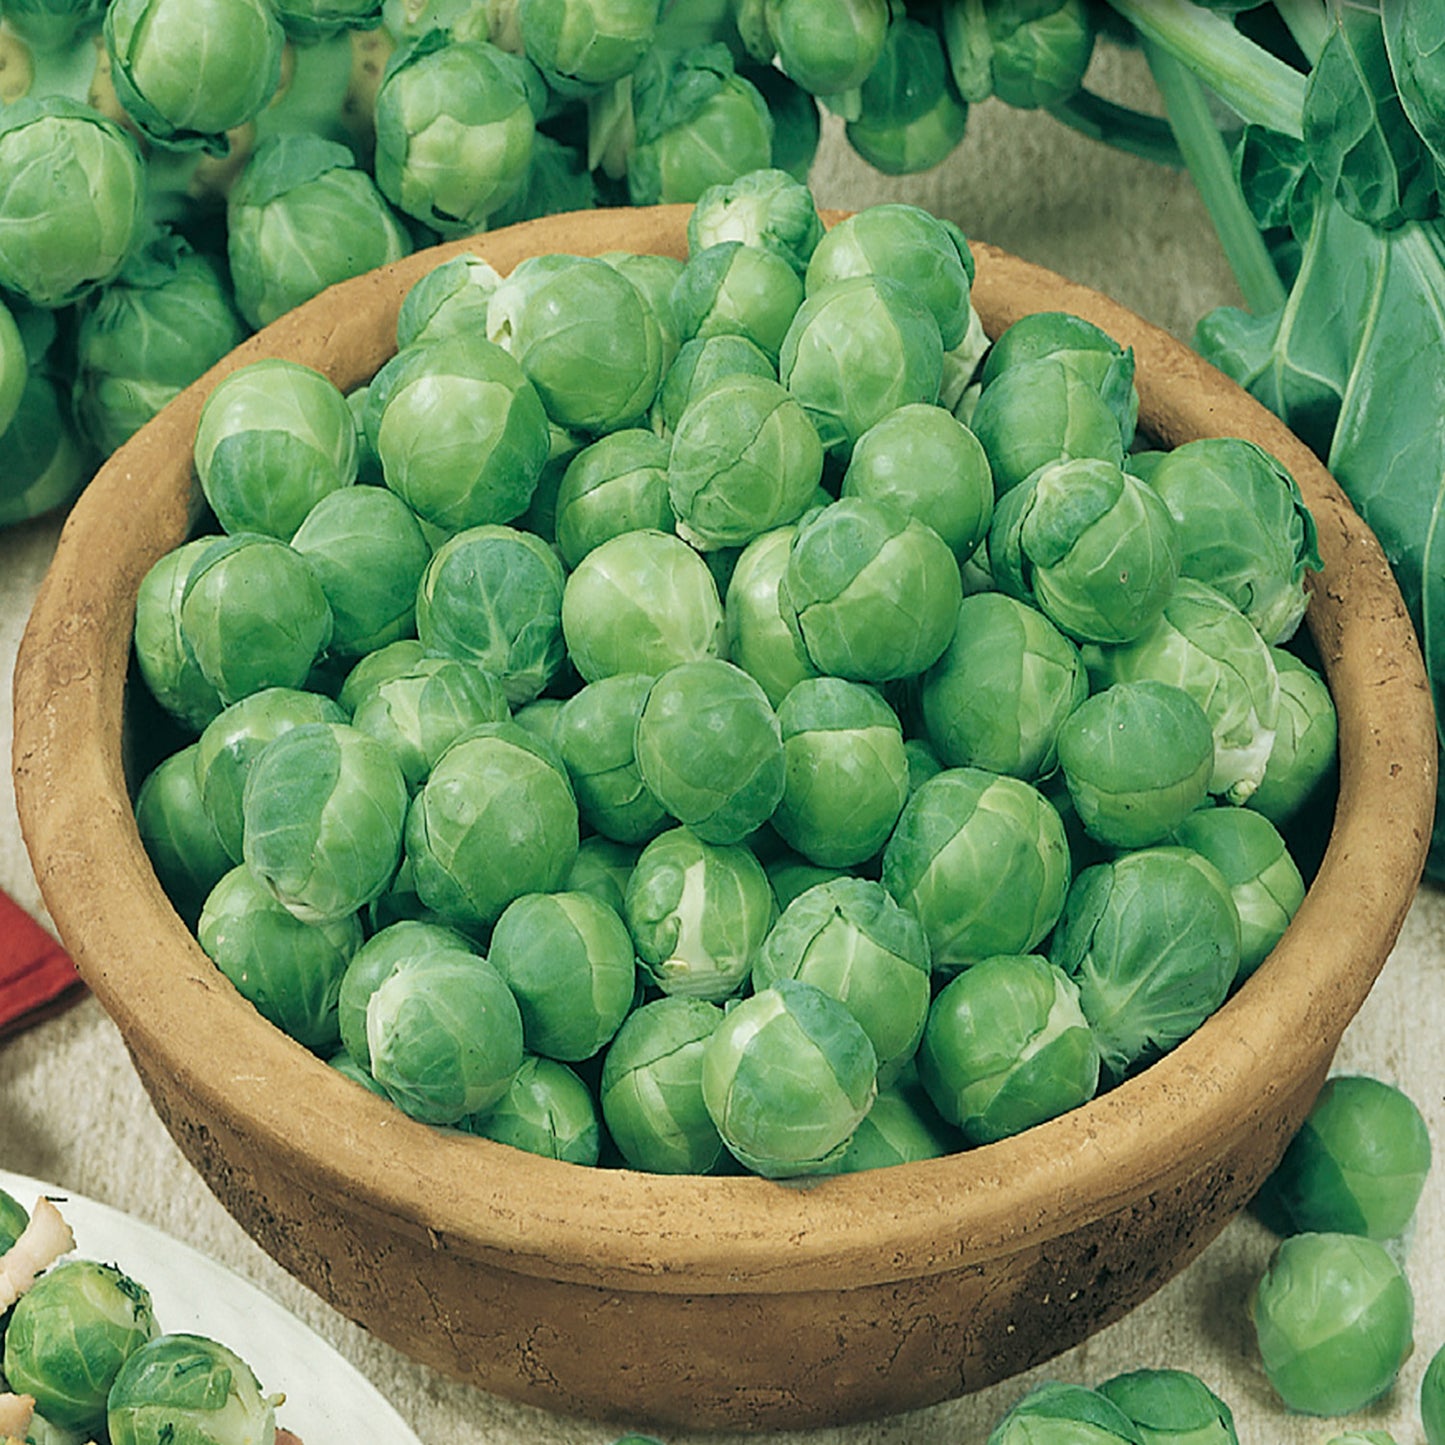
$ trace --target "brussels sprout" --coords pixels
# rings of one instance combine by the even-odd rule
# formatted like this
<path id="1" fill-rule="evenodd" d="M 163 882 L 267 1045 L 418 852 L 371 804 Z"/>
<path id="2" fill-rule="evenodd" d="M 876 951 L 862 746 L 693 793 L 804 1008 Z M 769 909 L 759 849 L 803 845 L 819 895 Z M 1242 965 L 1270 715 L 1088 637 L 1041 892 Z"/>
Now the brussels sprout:
<path id="1" fill-rule="evenodd" d="M 558 489 L 555 506 L 555 529 L 558 552 L 567 568 L 574 568 L 591 549 L 612 537 L 637 529 L 670 530 L 674 519 L 668 495 L 668 444 L 649 430 L 626 427 L 602 437 L 579 450 L 567 464 Z"/>
<path id="2" fill-rule="evenodd" d="M 449 335 L 468 332 L 484 334 L 490 298 L 502 278 L 486 260 L 472 253 L 464 253 L 436 265 L 408 288 L 399 308 L 396 333 L 398 350 L 404 350 L 411 345 L 440 340 Z"/>
<path id="3" fill-rule="evenodd" d="M 1227 598 L 1206 585 L 1181 576 L 1154 627 L 1131 643 L 1103 648 L 1088 660 L 1096 684 L 1151 678 L 1178 686 L 1194 695 L 1210 719 L 1215 739 L 1215 759 L 1208 790 L 1235 804 L 1247 801 L 1261 781 L 1276 735 L 1280 689 L 1272 652 L 1246 617 Z"/>
<path id="4" fill-rule="evenodd" d="M 143 780 L 135 800 L 137 830 L 156 875 L 177 913 L 194 929 L 206 896 L 233 863 L 203 806 L 195 765 L 199 747 L 195 742 L 164 758 Z"/>
<path id="5" fill-rule="evenodd" d="M 932 1002 L 917 1055 L 920 1081 L 942 1117 L 959 1127 L 971 1145 L 993 1142 L 1055 1117 L 1090 1100 L 1098 1089 L 1100 1054 L 1080 1005 L 1078 987 L 1058 968 L 1037 954 L 993 956 L 976 962 L 948 982 Z"/>
<path id="6" fill-rule="evenodd" d="M 800 635 L 788 625 L 780 606 L 779 587 L 790 557 L 798 527 L 790 524 L 765 533 L 748 544 L 739 556 L 728 583 L 724 610 L 726 655 L 760 684 L 774 707 L 778 707 L 789 690 L 804 679 L 818 677 L 818 670 L 808 657 Z"/>
<path id="7" fill-rule="evenodd" d="M 525 1045 L 530 1052 L 571 1063 L 592 1057 L 610 1040 L 632 1007 L 636 983 L 636 963 L 631 939 L 618 913 L 586 892 L 529 893 L 511 902 L 496 921 L 487 957 L 513 991 L 522 1015 Z"/>
<path id="8" fill-rule="evenodd" d="M 821 672 L 864 682 L 882 682 L 921 673 L 941 656 L 953 635 L 961 599 L 961 581 L 956 559 L 935 531 L 887 504 L 856 497 L 842 499 L 807 515 L 800 524 L 778 592 L 783 617 L 800 635 L 812 665 Z"/>
<path id="9" fill-rule="evenodd" d="M 849 1173 L 940 1157 L 957 1151 L 964 1146 L 961 1134 L 941 1117 L 910 1067 L 906 1066 L 902 1075 L 890 1083 L 882 1084 L 871 1107 L 833 1167 L 837 1173 Z"/>
<path id="10" fill-rule="evenodd" d="M 1069 885 L 1070 859 L 1063 824 L 1056 809 L 1028 782 L 974 768 L 952 768 L 922 783 L 909 799 L 883 852 L 881 881 L 895 899 L 918 915 L 930 942 L 934 972 L 946 977 L 991 955 L 1029 952 L 1046 937 L 1059 917 Z M 1010 899 L 1007 909 L 997 907 L 998 898 Z"/>
<path id="11" fill-rule="evenodd" d="M 313 506 L 325 495 L 356 482 L 358 453 L 355 424 L 343 393 L 325 375 L 309 366 L 270 356 L 242 366 L 220 380 L 207 397 L 199 419 L 193 449 L 196 472 L 208 503 L 227 533 L 254 532 L 289 542 Z"/>
<path id="12" fill-rule="evenodd" d="M 772 165 L 772 117 L 758 89 L 736 71 L 733 56 L 724 44 L 712 43 L 677 51 L 653 47 L 632 75 L 635 140 L 627 158 L 628 196 L 634 205 L 696 201 L 710 188 Z"/>
<path id="13" fill-rule="evenodd" d="M 112 1265 L 77 1259 L 61 1261 L 44 1272 L 14 1306 L 4 1333 L 3 1373 L 12 1392 L 31 1396 L 48 1423 L 90 1437 L 105 1426 L 107 1394 L 127 1358 L 158 1333 L 150 1296 L 146 1288 Z"/>
<path id="14" fill-rule="evenodd" d="M 710 187 L 698 197 L 688 216 L 687 233 L 689 255 L 695 255 L 719 243 L 735 241 L 762 248 L 783 258 L 801 276 L 824 230 L 811 190 L 785 170 L 770 167 L 749 172 L 736 179 Z"/>
<path id="15" fill-rule="evenodd" d="M 528 508 L 549 455 L 551 439 L 541 397 L 512 356 L 476 332 L 463 331 L 400 352 L 378 372 L 369 392 L 366 417 L 388 486 L 423 518 L 451 532 L 474 526 L 511 522 Z"/>
<path id="16" fill-rule="evenodd" d="M 484 1114 L 504 1097 L 523 1061 L 523 1024 L 515 999 L 495 968 L 470 952 L 436 948 L 403 957 L 372 992 L 367 1004 L 366 1029 L 372 1074 L 399 1108 L 414 1118 L 430 1124 L 456 1124 L 466 1116 Z"/>
<path id="17" fill-rule="evenodd" d="M 801 894 L 816 885 L 851 876 L 843 869 L 818 866 L 790 851 L 766 860 L 764 867 L 779 909 L 783 910 Z"/>
<path id="18" fill-rule="evenodd" d="M 1263 815 L 1249 809 L 1218 806 L 1202 808 L 1188 816 L 1174 829 L 1170 840 L 1196 850 L 1216 865 L 1229 886 L 1241 921 L 1241 958 L 1237 982 L 1251 975 L 1278 942 L 1304 897 L 1305 883 L 1279 832 Z"/>
<path id="19" fill-rule="evenodd" d="M 690 403 L 677 420 L 667 467 L 669 495 L 679 534 L 702 550 L 744 545 L 763 533 L 796 520 L 814 497 L 823 472 L 823 452 L 816 432 L 801 404 L 779 382 L 763 377 L 740 375 L 723 380 Z"/>
<path id="20" fill-rule="evenodd" d="M 1275 665 L 1279 690 L 1279 704 L 1275 736 L 1259 784 L 1246 802 L 1279 826 L 1293 818 L 1335 766 L 1337 756 L 1338 720 L 1325 678 L 1292 653 L 1276 646 L 1269 652 Z"/>
<path id="21" fill-rule="evenodd" d="M 5 23 L 35 51 L 45 53 L 63 50 L 95 27 L 102 18 L 107 0 L 7 0 L 4 10 Z"/>
<path id="22" fill-rule="evenodd" d="M 874 856 L 886 841 L 907 798 L 908 772 L 901 727 L 896 714 L 873 688 L 838 678 L 804 679 L 787 693 L 777 712 L 784 748 L 785 776 L 783 793 L 772 819 L 773 827 L 795 850 L 814 863 L 835 867 L 852 866 Z"/>
<path id="23" fill-rule="evenodd" d="M 16 1198 L 4 1190 L 0 1190 L 0 1253 L 7 1252 L 27 1226 L 29 1219 L 28 1213 Z"/>
<path id="24" fill-rule="evenodd" d="M 137 593 L 133 643 L 137 665 L 149 692 L 167 713 L 191 733 L 199 732 L 224 706 L 214 686 L 204 677 L 194 656 L 186 649 L 180 626 L 180 606 L 187 577 L 195 562 L 216 538 L 207 535 L 182 544 L 159 558 L 142 577 Z"/>
<path id="25" fill-rule="evenodd" d="M 561 616 L 565 574 L 553 550 L 532 534 L 503 525 L 485 525 L 457 533 L 435 552 L 423 575 L 416 603 L 418 637 L 430 653 L 476 662 L 498 676 L 513 707 L 538 696 L 562 664 L 564 647 Z"/>
<path id="26" fill-rule="evenodd" d="M 758 683 L 734 665 L 712 657 L 670 667 L 654 681 L 637 719 L 635 748 L 638 771 L 648 791 L 665 810 L 707 844 L 735 845 L 771 817 L 784 791 L 785 763 L 779 720 Z"/>
<path id="27" fill-rule="evenodd" d="M 378 26 L 382 19 L 383 0 L 272 0 L 273 6 L 288 36 L 294 40 L 304 42 L 326 39 L 350 31 L 364 31 Z"/>
<path id="28" fill-rule="evenodd" d="M 1414 1305 L 1408 1281 L 1383 1245 L 1361 1236 L 1337 1233 L 1303 1233 L 1282 1240 L 1250 1296 L 1249 1309 L 1265 1374 L 1288 1408 L 1306 1414 L 1338 1416 L 1360 1409 L 1389 1390 L 1412 1347 Z"/>
<path id="29" fill-rule="evenodd" d="M 244 1440 L 266 1441 L 275 1433 L 274 1411 L 280 1397 L 266 1396 L 249 1365 L 230 1348 L 204 1336 L 184 1333 L 160 1334 L 127 1356 L 112 1385 L 107 1402 L 106 1425 L 111 1445 L 148 1445 L 171 1438 L 184 1439 L 191 1445 L 235 1445 Z"/>
<path id="30" fill-rule="evenodd" d="M 979 442 L 963 423 L 939 406 L 914 402 L 886 415 L 858 437 L 841 484 L 842 497 L 860 496 L 891 503 L 939 533 L 961 563 L 969 559 L 987 535 L 993 511 L 993 488 L 987 458 Z"/>
<path id="31" fill-rule="evenodd" d="M 1114 644 L 1132 641 L 1147 633 L 1161 615 L 1179 577 L 1180 544 L 1174 519 L 1150 488 L 1111 462 L 1083 457 L 1045 465 L 999 499 L 990 529 L 988 555 L 995 580 L 1002 591 L 1038 606 L 1060 629 L 1076 640 Z"/>
<path id="32" fill-rule="evenodd" d="M 637 289 L 657 323 L 661 340 L 661 373 L 666 373 L 682 344 L 680 321 L 674 301 L 674 293 L 685 264 L 680 258 L 648 252 L 623 251 L 602 252 L 598 257 L 625 276 Z"/>
<path id="33" fill-rule="evenodd" d="M 808 888 L 789 903 L 767 935 L 751 971 L 754 991 L 762 991 L 782 979 L 797 979 L 816 985 L 845 1005 L 863 1028 L 874 1048 L 879 1082 L 884 1085 L 896 1078 L 917 1047 L 930 1005 L 930 952 L 919 920 L 895 902 L 880 884 L 865 878 L 843 877 Z"/>
<path id="34" fill-rule="evenodd" d="M 1099 1385 L 1097 1390 L 1117 1406 L 1136 1424 L 1145 1445 L 1239 1445 L 1230 1408 L 1198 1376 L 1181 1369 L 1142 1369 L 1111 1377 Z"/>
<path id="35" fill-rule="evenodd" d="M 923 675 L 919 696 L 927 738 L 941 765 L 979 767 L 1033 781 L 1048 776 L 1056 769 L 1059 729 L 1088 694 L 1088 677 L 1078 648 L 1037 608 L 999 592 L 978 592 L 961 600 L 953 636 L 946 650 Z"/>
<path id="36" fill-rule="evenodd" d="M 1000 371 L 983 388 L 969 423 L 987 453 L 997 497 L 1001 497 L 1043 466 L 1063 460 L 1095 459 L 1123 466 L 1124 448 L 1118 417 L 1098 388 L 1057 355 L 1017 362 Z"/>
<path id="37" fill-rule="evenodd" d="M 654 42 L 661 0 L 517 0 L 517 21 L 525 54 L 536 64 L 550 87 L 562 96 L 579 96 L 632 73 Z"/>
<path id="38" fill-rule="evenodd" d="M 674 432 L 681 415 L 693 401 L 723 381 L 739 375 L 753 376 L 777 381 L 777 366 L 755 343 L 740 335 L 723 333 L 704 337 L 695 337 L 684 342 L 664 375 L 652 412 L 652 426 L 664 438 Z"/>
<path id="39" fill-rule="evenodd" d="M 764 0 L 765 29 L 783 72 L 809 93 L 824 98 L 832 110 L 854 119 L 859 108 L 857 92 L 882 57 L 889 26 L 890 10 L 886 0 L 850 0 L 844 4 L 821 3 L 817 0 Z"/>
<path id="40" fill-rule="evenodd" d="M 786 258 L 775 251 L 739 240 L 724 240 L 691 254 L 678 278 L 672 298 L 682 340 L 720 335 L 738 335 L 755 343 L 775 365 L 782 342 L 804 296 L 803 277 Z"/>
<path id="41" fill-rule="evenodd" d="M 723 1009 L 702 999 L 674 996 L 660 998 L 639 1007 L 626 1018 L 607 1050 L 599 1089 L 601 1109 L 609 1134 L 630 1166 L 652 1172 L 671 1174 L 705 1174 L 713 1171 L 725 1153 L 722 1141 L 703 1101 L 702 1063 L 705 1044 L 723 1018 Z"/>
<path id="42" fill-rule="evenodd" d="M 754 1173 L 779 1178 L 826 1171 L 840 1156 L 877 1095 L 877 1060 L 866 1032 L 844 1005 L 816 985 L 782 977 L 776 983 L 732 1005 L 709 1038 L 703 1049 L 702 1088 L 705 1105 L 730 1153 Z"/>
<path id="43" fill-rule="evenodd" d="M 723 642 L 724 618 L 717 586 L 704 560 L 685 542 L 670 533 L 643 529 L 615 536 L 589 552 L 566 579 L 561 608 L 562 630 L 568 657 L 586 682 L 621 673 L 656 675 L 681 662 L 719 656 Z"/>
<path id="44" fill-rule="evenodd" d="M 387 680 L 413 672 L 426 655 L 424 646 L 414 637 L 387 644 L 370 652 L 355 662 L 343 680 L 336 699 L 347 714 L 353 714 L 369 692 Z"/>
<path id="45" fill-rule="evenodd" d="M 474 1119 L 465 1118 L 457 1124 L 464 1132 L 545 1157 L 585 1166 L 597 1165 L 602 1144 L 598 1106 L 589 1088 L 571 1067 L 550 1058 L 527 1055 L 499 1102 Z"/>
<path id="46" fill-rule="evenodd" d="M 576 857 L 563 882 L 564 891 L 587 892 L 619 913 L 623 913 L 625 888 L 640 851 L 638 846 L 618 842 L 599 834 L 591 834 L 580 842 Z"/>
<path id="47" fill-rule="evenodd" d="M 768 878 L 754 854 L 744 846 L 707 844 L 690 829 L 682 826 L 665 831 L 644 847 L 629 876 L 624 897 L 624 916 L 639 958 L 652 981 L 663 993 L 720 1002 L 738 991 L 749 976 L 759 950 L 776 917 L 776 903 Z"/>
<path id="48" fill-rule="evenodd" d="M 991 1432 L 985 1445 L 1144 1445 L 1143 1436 L 1127 1415 L 1102 1393 L 1079 1385 L 1048 1381 L 1034 1387 L 1007 1411 Z"/>
<path id="49" fill-rule="evenodd" d="M 382 194 L 398 209 L 448 238 L 477 230 L 523 186 L 534 145 L 536 115 L 543 103 L 541 78 L 527 59 L 504 51 L 485 40 L 454 37 L 445 29 L 432 29 L 404 45 L 389 60 L 375 99 L 375 180 Z"/>
<path id="50" fill-rule="evenodd" d="M 592 432 L 610 431 L 639 421 L 651 405 L 662 376 L 662 338 L 656 317 L 642 293 L 621 271 L 598 258 L 553 254 L 525 258 L 495 289 L 488 309 L 487 338 L 510 352 L 539 393 L 548 416 L 560 426 Z"/>
<path id="51" fill-rule="evenodd" d="M 1445 1445 L 1445 1346 L 1441 1346 L 1432 1357 L 1422 1377 L 1419 1397 L 1420 1411 L 1428 1445 Z"/>
<path id="52" fill-rule="evenodd" d="M 61 308 L 117 276 L 140 236 L 145 196 L 145 173 L 137 144 L 123 128 L 94 109 L 56 96 L 39 100 L 21 100 L 0 110 L 0 208 L 6 222 L 0 237 L 0 285 L 39 307 Z"/>
<path id="53" fill-rule="evenodd" d="M 81 491 L 93 471 L 93 459 L 77 433 L 55 378 L 35 368 L 22 376 L 21 396 L 8 428 L 0 433 L 0 451 L 7 460 L 0 478 L 0 529 L 67 506 Z"/>
<path id="54" fill-rule="evenodd" d="M 1093 51 L 1095 36 L 1095 16 L 1084 0 L 989 0 L 961 0 L 943 7 L 943 34 L 952 74 L 963 98 L 973 104 L 996 95 L 1008 105 L 1023 109 L 1048 107 L 1067 100 L 1080 89 Z"/>
<path id="55" fill-rule="evenodd" d="M 242 857 L 243 803 L 245 785 L 252 763 L 266 745 L 287 729 L 318 722 L 344 722 L 347 718 L 338 704 L 320 694 L 290 688 L 272 688 L 251 694 L 221 711 L 201 732 L 195 756 L 196 777 L 203 807 L 228 855 L 238 864 Z"/>
<path id="56" fill-rule="evenodd" d="M 787 331 L 779 355 L 779 376 L 814 421 L 825 448 L 846 455 L 864 432 L 890 412 L 909 403 L 936 403 L 942 382 L 943 346 L 935 316 L 911 288 L 886 274 L 854 275 L 809 291 Z M 810 267 L 819 264 L 816 250 Z"/>
<path id="57" fill-rule="evenodd" d="M 226 704 L 271 687 L 300 688 L 330 640 L 333 626 L 330 608 L 316 574 L 306 559 L 284 542 L 266 535 L 244 532 L 214 540 L 191 566 L 184 583 L 179 612 L 181 638 L 203 675 Z"/>
<path id="58" fill-rule="evenodd" d="M 1226 882 L 1211 862 L 1191 850 L 1167 845 L 1138 850 L 1083 869 L 1073 881 L 1049 946 L 1049 957 L 1079 984 L 1082 1007 L 1098 1042 L 1105 1076 L 1113 1082 L 1172 1049 L 1221 1005 L 1239 969 L 1239 919 Z"/>
<path id="59" fill-rule="evenodd" d="M 405 828 L 405 847 L 419 899 L 449 922 L 465 928 L 489 927 L 512 900 L 528 892 L 550 892 L 560 888 L 575 857 L 579 841 L 577 806 L 564 766 L 553 750 L 511 721 L 479 726 L 455 741 L 439 760 L 412 803 Z"/>
<path id="60" fill-rule="evenodd" d="M 1189 815 L 1206 802 L 1214 761 L 1214 739 L 1209 719 L 1192 695 L 1170 684 L 1147 679 L 1108 687 L 1079 704 L 1061 726 L 1058 736 L 1058 755 L 1064 778 L 1082 826 L 1094 839 L 1117 848 L 1139 848 L 1160 842 L 1189 824 Z M 1176 836 L 1174 841 L 1192 844 L 1188 837 Z"/>
<path id="61" fill-rule="evenodd" d="M 238 309 L 253 327 L 263 326 L 332 285 L 399 259 L 411 250 L 409 237 L 368 173 L 357 166 L 349 147 L 310 133 L 286 133 L 267 138 L 257 148 L 229 194 L 227 206 L 227 249 Z"/>
<path id="62" fill-rule="evenodd" d="M 1355 1234 L 1382 1241 L 1403 1235 L 1414 1216 L 1433 1157 L 1428 1129 L 1416 1105 L 1403 1091 L 1379 1079 L 1360 1075 L 1336 1075 L 1326 1081 L 1304 1122 L 1260 1192 L 1257 1203 L 1261 1213 L 1284 1233 L 1326 1232 Z"/>

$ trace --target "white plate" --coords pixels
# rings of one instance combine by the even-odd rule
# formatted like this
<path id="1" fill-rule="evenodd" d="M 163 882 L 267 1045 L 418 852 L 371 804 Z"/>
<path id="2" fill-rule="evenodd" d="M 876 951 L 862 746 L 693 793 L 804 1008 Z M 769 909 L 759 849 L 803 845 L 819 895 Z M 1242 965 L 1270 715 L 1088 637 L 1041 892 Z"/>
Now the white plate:
<path id="1" fill-rule="evenodd" d="M 286 1394 L 277 1420 L 307 1445 L 352 1445 L 365 1439 L 417 1445 L 421 1442 L 374 1386 L 317 1334 L 250 1282 L 149 1224 L 57 1186 L 0 1170 L 0 1185 L 29 1211 L 41 1194 L 54 1199 L 77 1239 L 76 1257 L 111 1262 L 150 1291 L 158 1323 L 165 1332 L 198 1332 L 228 1346 L 248 1362 L 267 1392 Z"/>

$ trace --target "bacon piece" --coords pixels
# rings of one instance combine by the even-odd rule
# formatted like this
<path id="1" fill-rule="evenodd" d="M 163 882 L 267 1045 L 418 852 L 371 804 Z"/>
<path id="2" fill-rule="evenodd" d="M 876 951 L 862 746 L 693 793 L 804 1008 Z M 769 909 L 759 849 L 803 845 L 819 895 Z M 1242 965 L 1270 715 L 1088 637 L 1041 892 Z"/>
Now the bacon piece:
<path id="1" fill-rule="evenodd" d="M 37 1275 L 57 1259 L 75 1248 L 74 1236 L 53 1202 L 41 1196 L 32 1212 L 27 1225 L 10 1249 L 0 1256 L 0 1311 L 9 1308 L 34 1282 Z"/>
<path id="2" fill-rule="evenodd" d="M 35 1404 L 34 1397 L 26 1394 L 0 1392 L 0 1439 L 6 1440 L 13 1439 L 23 1442 L 28 1434 L 32 1421 Z"/>

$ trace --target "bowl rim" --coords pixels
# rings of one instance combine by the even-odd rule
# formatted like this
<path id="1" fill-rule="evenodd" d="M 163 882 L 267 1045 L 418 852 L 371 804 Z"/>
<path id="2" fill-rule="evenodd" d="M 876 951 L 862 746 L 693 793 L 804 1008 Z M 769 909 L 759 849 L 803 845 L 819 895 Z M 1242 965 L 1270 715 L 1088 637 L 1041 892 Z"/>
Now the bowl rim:
<path id="1" fill-rule="evenodd" d="M 278 353 L 319 366 L 348 390 L 384 361 L 388 345 L 362 323 L 394 315 L 407 286 L 431 266 L 462 253 L 479 254 L 502 273 L 532 252 L 686 251 L 686 205 L 553 216 L 431 248 L 333 288 L 247 339 L 108 459 L 71 510 L 25 631 L 16 667 L 14 782 L 21 827 L 45 902 L 82 975 L 138 1057 L 160 1062 L 173 1089 L 238 1126 L 254 1148 L 313 1190 L 448 1252 L 519 1273 L 590 1284 L 691 1294 L 801 1291 L 905 1280 L 991 1259 L 1057 1236 L 1199 1172 L 1200 1142 L 1258 1131 L 1309 1070 L 1320 1070 L 1384 964 L 1421 877 L 1434 815 L 1436 747 L 1434 715 L 1415 632 L 1379 544 L 1321 463 L 1275 416 L 1170 335 L 1096 291 L 978 241 L 974 303 L 991 337 L 1027 311 L 1068 310 L 1095 322 L 1136 352 L 1141 425 L 1164 444 L 1245 430 L 1289 466 L 1315 515 L 1323 561 L 1307 617 L 1340 711 L 1340 795 L 1318 876 L 1274 954 L 1200 1030 L 1150 1068 L 1078 1109 L 998 1143 L 891 1169 L 783 1183 L 754 1177 L 670 1176 L 571 1165 L 422 1126 L 353 1084 L 261 1019 L 213 966 L 162 894 L 136 830 L 119 748 L 135 590 L 148 565 L 186 536 L 197 508 L 188 451 L 203 398 L 230 369 Z"/>

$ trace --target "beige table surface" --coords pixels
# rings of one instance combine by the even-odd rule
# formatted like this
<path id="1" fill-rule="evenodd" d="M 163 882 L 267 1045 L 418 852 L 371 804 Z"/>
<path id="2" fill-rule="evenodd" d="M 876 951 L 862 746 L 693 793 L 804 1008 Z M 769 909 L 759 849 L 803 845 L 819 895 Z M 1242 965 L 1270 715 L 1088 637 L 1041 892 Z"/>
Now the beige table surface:
<path id="1" fill-rule="evenodd" d="M 306 1321 L 374 1381 L 429 1445 L 608 1445 L 621 1431 L 525 1407 L 449 1382 L 368 1336 L 286 1275 L 236 1226 L 175 1148 L 140 1087 L 115 1029 L 93 999 L 0 1046 L 0 1166 L 81 1192 L 149 1221 L 248 1276 Z M 1050 121 L 986 105 L 975 109 L 965 143 L 946 165 L 925 176 L 893 181 L 872 174 L 851 156 L 831 123 L 812 180 L 820 205 L 855 207 L 880 199 L 909 199 L 957 221 L 965 231 L 1102 289 L 1186 340 L 1200 313 L 1238 299 L 1189 180 L 1079 139 Z M 1255 1356 L 1244 1297 L 1268 1258 L 1273 1238 L 1249 1218 L 1240 1218 L 1186 1271 L 1130 1316 L 1029 1375 L 964 1399 L 884 1421 L 775 1438 L 844 1445 L 982 1445 L 994 1420 L 1033 1380 L 1052 1377 L 1094 1384 L 1119 1370 L 1177 1365 L 1197 1372 L 1232 1404 L 1244 1445 L 1321 1445 L 1345 1425 L 1288 1415 L 1274 1398 Z M 1343 1041 L 1336 1067 L 1376 1075 L 1405 1087 L 1424 1112 L 1438 1142 L 1445 1137 L 1445 896 L 1430 886 L 1421 890 L 1385 972 Z M 60 523 L 50 519 L 0 533 L 0 886 L 42 918 L 43 908 L 19 835 L 9 777 L 13 661 L 30 603 L 54 546 Z M 1348 1423 L 1392 1430 L 1399 1445 L 1425 1445 L 1415 1398 L 1428 1357 L 1445 1341 L 1445 1169 L 1443 1164 L 1432 1176 L 1404 1257 L 1416 1294 L 1416 1351 L 1394 1392 Z M 1145 95 L 1134 58 L 1109 53 L 1097 64 L 1096 83 L 1120 98 Z M 307 1445 L 350 1445 L 355 1442 L 308 1440 Z M 708 1435 L 697 1441 L 748 1438 Z"/>

